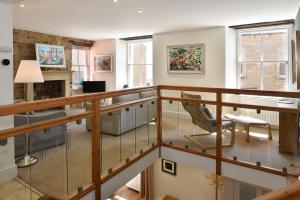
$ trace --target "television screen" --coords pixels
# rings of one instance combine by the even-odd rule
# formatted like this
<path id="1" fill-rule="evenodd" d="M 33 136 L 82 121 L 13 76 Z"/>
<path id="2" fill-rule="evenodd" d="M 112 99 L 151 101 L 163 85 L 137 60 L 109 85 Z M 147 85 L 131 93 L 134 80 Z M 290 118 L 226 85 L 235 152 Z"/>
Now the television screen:
<path id="1" fill-rule="evenodd" d="M 65 68 L 65 61 L 64 46 L 60 46 L 43 44 L 36 44 L 36 58 L 39 63 L 41 67 L 54 67 Z"/>
<path id="2" fill-rule="evenodd" d="M 83 93 L 88 93 L 105 92 L 106 90 L 106 82 L 104 81 L 83 81 Z"/>

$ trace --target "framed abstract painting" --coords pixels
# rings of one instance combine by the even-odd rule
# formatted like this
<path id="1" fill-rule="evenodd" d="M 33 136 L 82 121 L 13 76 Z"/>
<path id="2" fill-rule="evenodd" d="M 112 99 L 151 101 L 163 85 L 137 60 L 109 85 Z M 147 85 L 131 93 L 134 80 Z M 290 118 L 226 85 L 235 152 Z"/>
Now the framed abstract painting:
<path id="1" fill-rule="evenodd" d="M 38 44 L 37 42 L 36 47 L 36 57 L 41 67 L 47 67 L 60 68 L 64 68 L 66 67 L 65 60 L 64 46 L 53 45 L 43 44 Z"/>
<path id="2" fill-rule="evenodd" d="M 94 71 L 97 72 L 112 72 L 112 55 L 98 55 L 94 56 Z"/>
<path id="3" fill-rule="evenodd" d="M 168 73 L 199 73 L 204 74 L 205 72 L 205 45 L 203 44 L 195 44 L 193 45 L 185 45 L 169 46 L 167 47 L 168 67 Z"/>

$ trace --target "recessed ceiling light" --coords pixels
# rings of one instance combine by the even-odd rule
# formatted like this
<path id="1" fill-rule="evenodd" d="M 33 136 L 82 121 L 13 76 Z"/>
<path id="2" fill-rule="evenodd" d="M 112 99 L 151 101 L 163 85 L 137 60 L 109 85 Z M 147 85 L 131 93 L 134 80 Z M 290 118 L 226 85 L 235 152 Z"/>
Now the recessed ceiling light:
<path id="1" fill-rule="evenodd" d="M 141 10 L 136 11 L 140 14 L 144 12 Z"/>
<path id="2" fill-rule="evenodd" d="M 48 31 L 51 33 L 53 33 L 53 31 L 51 30 Z"/>
<path id="3" fill-rule="evenodd" d="M 25 6 L 25 4 L 21 3 L 19 6 L 19 7 L 24 8 Z"/>
<path id="4" fill-rule="evenodd" d="M 111 0 L 115 3 L 118 3 L 120 1 L 118 0 Z"/>

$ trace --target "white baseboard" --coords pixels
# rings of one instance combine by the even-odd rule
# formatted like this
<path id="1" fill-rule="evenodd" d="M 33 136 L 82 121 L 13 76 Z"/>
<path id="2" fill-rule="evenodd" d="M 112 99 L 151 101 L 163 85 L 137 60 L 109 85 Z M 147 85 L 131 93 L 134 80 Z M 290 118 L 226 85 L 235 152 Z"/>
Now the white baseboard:
<path id="1" fill-rule="evenodd" d="M 17 166 L 14 164 L 10 166 L 9 167 L 0 169 L 0 184 L 12 179 L 16 177 L 17 175 Z"/>

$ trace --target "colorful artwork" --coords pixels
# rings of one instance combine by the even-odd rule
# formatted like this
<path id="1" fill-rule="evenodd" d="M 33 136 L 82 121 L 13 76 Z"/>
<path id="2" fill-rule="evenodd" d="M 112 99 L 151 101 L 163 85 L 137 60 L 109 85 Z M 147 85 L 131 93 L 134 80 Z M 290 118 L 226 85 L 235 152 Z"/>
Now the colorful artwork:
<path id="1" fill-rule="evenodd" d="M 64 47 L 62 46 L 51 45 L 41 44 L 36 44 L 36 56 L 38 61 L 42 68 L 43 67 L 65 67 L 65 60 Z"/>
<path id="2" fill-rule="evenodd" d="M 110 55 L 96 55 L 94 58 L 94 71 L 105 72 L 112 72 L 112 56 Z"/>
<path id="3" fill-rule="evenodd" d="M 193 45 L 173 46 L 169 46 L 168 49 L 168 72 L 171 73 L 204 73 L 205 67 L 205 45 L 203 44 L 196 44 L 198 45 Z"/>

